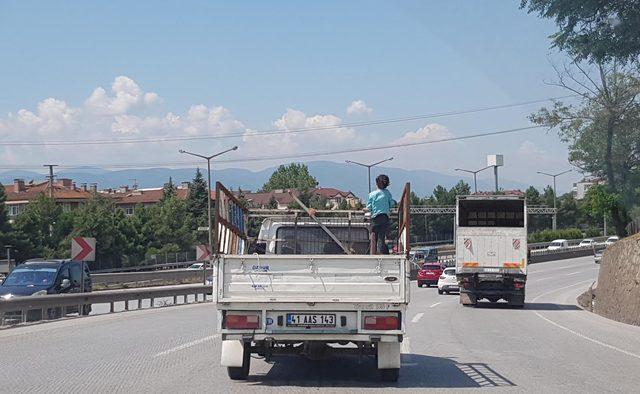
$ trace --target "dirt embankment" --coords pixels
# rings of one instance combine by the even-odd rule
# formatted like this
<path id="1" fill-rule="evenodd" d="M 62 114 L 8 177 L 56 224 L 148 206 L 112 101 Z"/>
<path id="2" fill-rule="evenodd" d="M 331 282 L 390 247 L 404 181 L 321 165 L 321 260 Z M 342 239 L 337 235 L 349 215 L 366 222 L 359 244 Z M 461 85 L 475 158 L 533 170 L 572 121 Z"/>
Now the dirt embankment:
<path id="1" fill-rule="evenodd" d="M 622 322 L 635 325 L 640 325 L 640 233 L 626 238 L 609 247 L 604 253 L 599 274 L 597 287 L 595 294 L 594 306 L 593 311 L 605 317 Z"/>

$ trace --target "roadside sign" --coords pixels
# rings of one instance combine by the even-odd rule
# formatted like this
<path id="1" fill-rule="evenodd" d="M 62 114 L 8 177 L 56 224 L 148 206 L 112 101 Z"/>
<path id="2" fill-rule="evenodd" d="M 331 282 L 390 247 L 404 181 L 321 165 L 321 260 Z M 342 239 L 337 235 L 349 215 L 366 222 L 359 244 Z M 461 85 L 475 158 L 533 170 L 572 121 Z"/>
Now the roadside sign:
<path id="1" fill-rule="evenodd" d="M 96 239 L 88 237 L 74 237 L 71 242 L 71 259 L 74 261 L 95 261 Z"/>
<path id="2" fill-rule="evenodd" d="M 208 245 L 197 245 L 196 248 L 196 261 L 205 261 L 209 259 L 211 255 L 211 250 Z"/>

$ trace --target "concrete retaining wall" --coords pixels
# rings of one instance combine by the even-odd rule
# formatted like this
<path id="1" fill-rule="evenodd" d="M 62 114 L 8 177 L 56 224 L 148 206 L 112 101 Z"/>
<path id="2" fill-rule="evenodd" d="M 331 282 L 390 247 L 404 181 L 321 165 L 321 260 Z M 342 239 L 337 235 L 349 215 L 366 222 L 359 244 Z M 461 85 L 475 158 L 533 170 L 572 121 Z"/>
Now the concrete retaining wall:
<path id="1" fill-rule="evenodd" d="M 629 324 L 640 325 L 640 233 L 620 241 L 606 249 L 604 253 L 599 274 L 597 287 L 595 293 L 595 299 L 594 312 L 611 319 Z"/>

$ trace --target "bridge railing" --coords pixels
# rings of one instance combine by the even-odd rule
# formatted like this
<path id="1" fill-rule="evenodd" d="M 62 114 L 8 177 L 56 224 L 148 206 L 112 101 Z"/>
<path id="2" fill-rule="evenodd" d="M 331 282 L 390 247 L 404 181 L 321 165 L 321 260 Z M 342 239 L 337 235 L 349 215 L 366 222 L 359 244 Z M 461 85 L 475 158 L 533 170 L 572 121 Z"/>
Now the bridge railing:
<path id="1" fill-rule="evenodd" d="M 88 314 L 88 307 L 103 304 L 109 305 L 108 313 L 116 312 L 115 303 L 124 303 L 124 311 L 130 310 L 131 302 L 137 303 L 136 309 L 143 309 L 143 300 L 149 300 L 148 307 L 156 307 L 155 300 L 161 299 L 172 298 L 173 305 L 179 304 L 179 298 L 182 298 L 182 305 L 192 302 L 206 302 L 207 294 L 211 294 L 213 289 L 212 285 L 194 284 L 192 285 L 168 286 L 145 288 L 101 291 L 95 292 L 19 297 L 0 300 L 0 326 L 20 324 L 35 321 L 56 319 L 71 314 L 84 315 Z"/>

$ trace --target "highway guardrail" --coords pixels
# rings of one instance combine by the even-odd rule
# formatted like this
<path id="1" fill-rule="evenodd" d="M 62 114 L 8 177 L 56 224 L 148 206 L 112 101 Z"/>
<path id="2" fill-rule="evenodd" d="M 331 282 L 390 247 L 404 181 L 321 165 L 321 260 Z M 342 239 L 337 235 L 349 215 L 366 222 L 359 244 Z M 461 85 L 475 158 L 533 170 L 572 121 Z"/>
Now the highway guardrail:
<path id="1" fill-rule="evenodd" d="M 155 307 L 154 300 L 162 298 L 173 298 L 173 305 L 178 304 L 179 297 L 183 298 L 183 304 L 187 304 L 190 296 L 194 296 L 195 302 L 205 302 L 207 294 L 212 294 L 212 285 L 194 284 L 190 285 L 169 286 L 145 288 L 100 291 L 96 292 L 17 297 L 4 300 L 0 300 L 0 325 L 26 323 L 35 317 L 34 321 L 55 319 L 69 314 L 68 309 L 75 309 L 74 313 L 83 314 L 77 311 L 83 311 L 85 306 L 89 305 L 104 304 L 109 304 L 109 313 L 115 313 L 115 303 L 124 301 L 124 310 L 129 311 L 131 301 L 137 302 L 137 309 L 142 309 L 144 300 L 150 300 L 149 307 Z"/>

